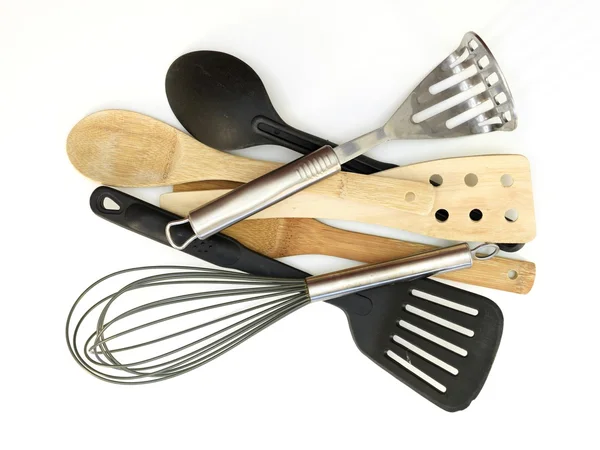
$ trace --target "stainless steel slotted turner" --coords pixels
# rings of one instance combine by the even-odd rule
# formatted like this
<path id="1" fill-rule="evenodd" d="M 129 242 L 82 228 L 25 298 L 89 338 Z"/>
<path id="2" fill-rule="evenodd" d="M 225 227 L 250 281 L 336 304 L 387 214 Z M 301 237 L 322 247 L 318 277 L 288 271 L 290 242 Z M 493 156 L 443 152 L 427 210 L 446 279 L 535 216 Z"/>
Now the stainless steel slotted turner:
<path id="1" fill-rule="evenodd" d="M 172 246 L 182 250 L 196 238 L 203 240 L 228 227 L 248 217 L 341 170 L 341 165 L 387 141 L 399 139 L 446 138 L 500 131 L 513 131 L 517 126 L 512 96 L 505 79 L 491 51 L 477 34 L 469 32 L 463 38 L 459 46 L 446 58 L 419 84 L 384 126 L 336 147 L 326 146 L 248 183 L 191 212 L 187 218 L 170 222 L 166 228 L 166 236 Z M 171 227 L 189 222 L 196 235 L 181 244 L 176 243 L 171 236 Z"/>

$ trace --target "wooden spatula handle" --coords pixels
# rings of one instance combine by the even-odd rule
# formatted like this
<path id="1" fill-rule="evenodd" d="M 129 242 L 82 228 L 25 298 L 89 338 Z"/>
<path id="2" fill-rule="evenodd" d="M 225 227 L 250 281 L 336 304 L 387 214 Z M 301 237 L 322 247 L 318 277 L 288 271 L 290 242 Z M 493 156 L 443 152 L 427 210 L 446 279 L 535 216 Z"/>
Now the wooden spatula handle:
<path id="1" fill-rule="evenodd" d="M 314 219 L 275 219 L 245 220 L 222 231 L 251 249 L 272 258 L 279 258 L 307 254 L 318 254 L 332 256 L 367 263 L 376 263 L 412 255 L 434 248 L 433 246 L 338 229 L 327 225 Z M 485 261 L 475 261 L 472 268 L 443 274 L 436 276 L 443 279 L 521 294 L 527 294 L 534 284 L 536 268 L 534 263 L 525 261 L 498 257 Z M 174 186 L 175 192 L 235 188 L 239 183 L 226 181 L 213 181 L 183 184 Z"/>
<path id="2" fill-rule="evenodd" d="M 409 256 L 435 248 L 434 246 L 338 229 L 322 223 L 314 219 L 260 219 L 262 220 L 244 221 L 224 230 L 223 233 L 237 240 L 247 247 L 257 252 L 273 258 L 279 258 L 307 254 L 318 254 L 332 256 L 367 263 L 376 263 Z M 536 272 L 535 263 L 499 257 L 485 261 L 475 261 L 472 268 L 442 274 L 436 276 L 443 279 L 521 294 L 527 294 L 533 286 Z M 275 244 L 283 230 L 293 231 L 293 236 L 288 236 Z"/>

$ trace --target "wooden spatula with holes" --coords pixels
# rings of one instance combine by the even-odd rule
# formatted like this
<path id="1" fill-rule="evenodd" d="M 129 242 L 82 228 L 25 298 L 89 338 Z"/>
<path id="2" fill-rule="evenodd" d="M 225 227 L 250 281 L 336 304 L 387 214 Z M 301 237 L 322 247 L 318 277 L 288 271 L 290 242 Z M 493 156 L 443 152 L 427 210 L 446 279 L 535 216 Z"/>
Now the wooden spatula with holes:
<path id="1" fill-rule="evenodd" d="M 252 250 L 273 258 L 310 254 L 328 255 L 366 263 L 374 263 L 407 256 L 425 251 L 434 247 L 426 245 L 343 230 L 325 224 L 314 219 L 306 218 L 276 218 L 274 219 L 244 220 L 222 231 Z M 476 261 L 472 268 L 438 275 L 439 278 L 520 294 L 527 294 L 534 284 L 536 268 L 534 263 L 500 257 L 484 261 Z M 173 186 L 174 192 L 204 191 L 236 188 L 240 183 L 226 181 L 206 181 Z"/>
<path id="2" fill-rule="evenodd" d="M 393 177 L 418 182 L 429 183 L 435 187 L 435 199 L 433 209 L 426 215 L 412 214 L 377 203 L 357 204 L 347 199 L 316 197 L 308 191 L 302 191 L 250 217 L 249 219 L 280 218 L 313 218 L 362 222 L 386 226 L 444 239 L 459 241 L 526 243 L 535 237 L 535 219 L 529 162 L 525 156 L 510 155 L 488 155 L 442 159 L 389 169 L 369 176 L 378 179 Z M 226 193 L 231 189 L 166 193 L 160 199 L 161 207 L 181 216 L 186 216 L 190 211 Z M 226 177 L 230 181 L 239 181 Z"/>

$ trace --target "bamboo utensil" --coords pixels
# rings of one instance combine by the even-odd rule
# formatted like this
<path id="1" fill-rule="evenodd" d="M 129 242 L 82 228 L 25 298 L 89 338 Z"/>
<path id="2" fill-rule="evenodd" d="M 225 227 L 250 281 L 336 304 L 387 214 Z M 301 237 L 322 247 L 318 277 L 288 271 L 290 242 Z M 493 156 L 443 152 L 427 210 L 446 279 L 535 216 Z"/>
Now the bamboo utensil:
<path id="1" fill-rule="evenodd" d="M 276 219 L 245 220 L 225 229 L 222 233 L 228 235 L 253 251 L 274 258 L 311 254 L 327 255 L 367 263 L 376 263 L 395 258 L 401 258 L 432 249 L 433 246 L 344 230 L 327 225 L 315 219 L 303 218 L 274 218 Z M 534 285 L 536 270 L 535 263 L 520 260 L 497 257 L 487 261 L 475 261 L 473 267 L 459 271 L 440 274 L 435 276 L 443 279 L 521 294 L 527 294 Z M 238 183 L 223 181 L 208 181 L 173 186 L 174 192 L 206 190 L 237 187 Z"/>

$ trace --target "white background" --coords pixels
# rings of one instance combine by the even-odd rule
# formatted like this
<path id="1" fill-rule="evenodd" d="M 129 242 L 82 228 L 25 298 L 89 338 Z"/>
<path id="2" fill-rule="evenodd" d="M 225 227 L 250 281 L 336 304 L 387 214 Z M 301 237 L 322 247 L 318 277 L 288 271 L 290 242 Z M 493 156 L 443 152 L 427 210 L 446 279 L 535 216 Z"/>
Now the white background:
<path id="1" fill-rule="evenodd" d="M 497 448 L 594 447 L 597 418 L 597 321 L 598 139 L 597 87 L 598 23 L 591 2 L 518 0 L 495 1 L 234 1 L 0 1 L 0 141 L 3 202 L 2 213 L 1 376 L 2 448 L 331 448 Z M 243 59 L 260 74 L 280 115 L 292 126 L 340 143 L 381 125 L 425 74 L 451 51 L 469 29 L 480 34 L 498 58 L 516 101 L 520 124 L 515 132 L 436 142 L 394 142 L 369 152 L 370 156 L 398 164 L 445 157 L 489 153 L 523 153 L 532 164 L 538 235 L 517 256 L 537 263 L 537 282 L 528 296 L 470 287 L 496 301 L 505 312 L 504 338 L 489 379 L 477 400 L 467 410 L 452 414 L 438 409 L 366 359 L 354 346 L 342 311 L 324 304 L 304 308 L 222 358 L 183 377 L 149 386 L 127 387 L 106 384 L 84 373 L 70 357 L 64 339 L 64 320 L 73 301 L 89 283 L 112 271 L 141 264 L 205 264 L 96 218 L 88 207 L 88 197 L 96 185 L 71 168 L 64 145 L 70 128 L 85 115 L 104 108 L 129 109 L 155 117 L 181 129 L 167 103 L 163 80 L 170 63 L 184 52 L 205 49 L 226 51 Z M 355 262 L 316 256 L 286 258 L 286 262 L 316 274 L 350 265 Z M 297 154 L 271 146 L 236 152 L 257 158 L 290 161 Z M 345 223 L 337 225 L 393 237 L 406 237 L 398 230 Z M 130 189 L 132 193 L 156 204 L 163 189 Z"/>

